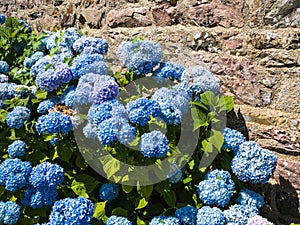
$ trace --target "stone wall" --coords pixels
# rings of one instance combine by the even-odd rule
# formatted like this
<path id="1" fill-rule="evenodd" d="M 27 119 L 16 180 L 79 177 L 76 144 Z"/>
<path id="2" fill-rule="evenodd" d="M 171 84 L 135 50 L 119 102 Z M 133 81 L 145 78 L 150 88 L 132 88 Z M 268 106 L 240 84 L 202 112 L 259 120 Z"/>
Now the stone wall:
<path id="1" fill-rule="evenodd" d="M 160 42 L 163 46 L 166 59 L 182 62 L 186 65 L 203 64 L 218 76 L 221 80 L 223 93 L 234 96 L 236 104 L 236 121 L 245 121 L 248 128 L 249 138 L 258 142 L 265 148 L 274 151 L 279 158 L 274 177 L 268 185 L 256 186 L 258 190 L 266 196 L 266 205 L 262 212 L 277 224 L 288 224 L 293 221 L 300 223 L 300 208 L 299 204 L 300 188 L 300 13 L 300 0 L 155 0 L 150 1 L 144 0 L 113 1 L 95 0 L 0 0 L 0 13 L 14 16 L 20 19 L 24 19 L 39 31 L 44 30 L 52 30 L 74 26 L 83 29 L 87 34 L 105 38 L 112 47 L 108 56 L 113 63 L 115 46 L 124 40 L 130 40 L 135 37 L 145 37 Z M 244 128 L 236 122 L 234 126 L 241 130 Z"/>

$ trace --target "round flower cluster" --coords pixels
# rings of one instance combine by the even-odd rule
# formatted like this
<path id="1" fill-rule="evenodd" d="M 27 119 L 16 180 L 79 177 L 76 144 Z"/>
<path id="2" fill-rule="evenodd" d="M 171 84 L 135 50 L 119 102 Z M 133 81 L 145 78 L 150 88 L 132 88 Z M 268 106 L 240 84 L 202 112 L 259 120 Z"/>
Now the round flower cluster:
<path id="1" fill-rule="evenodd" d="M 111 202 L 112 200 L 117 198 L 119 194 L 119 189 L 120 189 L 118 185 L 117 184 L 113 184 L 107 183 L 105 184 L 103 184 L 100 189 L 99 192 L 100 199 L 104 201 Z"/>
<path id="2" fill-rule="evenodd" d="M 9 70 L 9 66 L 7 62 L 5 61 L 0 61 L 0 74 L 8 74 Z"/>
<path id="3" fill-rule="evenodd" d="M 0 99 L 3 100 L 8 100 L 14 97 L 14 92 L 16 84 L 12 83 L 2 82 L 4 83 L 0 83 Z"/>
<path id="4" fill-rule="evenodd" d="M 26 152 L 26 148 L 27 146 L 25 142 L 20 140 L 17 140 L 15 141 L 11 144 L 9 145 L 7 150 L 9 154 L 12 158 L 18 158 L 24 156 Z"/>
<path id="5" fill-rule="evenodd" d="M 44 53 L 40 51 L 38 51 L 34 53 L 29 57 L 26 57 L 24 60 L 23 65 L 28 68 L 30 69 L 37 61 L 43 57 L 44 57 Z"/>
<path id="6" fill-rule="evenodd" d="M 196 222 L 198 210 L 195 207 L 191 206 L 185 206 L 181 208 L 180 208 L 175 211 L 175 217 L 180 220 L 180 224 L 191 225 L 196 225 Z"/>
<path id="7" fill-rule="evenodd" d="M 6 16 L 2 14 L 0 14 L 0 25 L 4 24 L 6 20 Z"/>
<path id="8" fill-rule="evenodd" d="M 30 116 L 31 114 L 29 109 L 23 106 L 16 106 L 12 111 L 7 114 L 6 121 L 7 125 L 11 128 L 19 129 L 24 126 L 24 123 L 30 119 Z"/>
<path id="9" fill-rule="evenodd" d="M 255 216 L 248 219 L 247 225 L 275 225 L 269 221 L 265 218 L 262 217 L 258 215 Z"/>
<path id="10" fill-rule="evenodd" d="M 24 162 L 17 158 L 13 159 L 9 158 L 1 163 L 0 166 L 0 185 L 6 186 L 5 187 L 5 189 L 10 191 L 13 192 L 17 191 L 17 190 L 26 186 L 29 178 L 32 167 L 30 163 L 28 162 Z"/>
<path id="11" fill-rule="evenodd" d="M 137 40 L 132 42 L 122 42 L 120 46 L 118 47 L 117 52 L 118 57 L 122 64 L 128 68 L 134 71 L 134 73 L 144 75 L 152 72 L 153 68 L 158 65 L 162 58 L 162 50 L 159 44 L 151 41 L 145 40 Z"/>
<path id="12" fill-rule="evenodd" d="M 245 136 L 241 133 L 239 131 L 228 128 L 225 128 L 222 132 L 222 133 L 224 137 L 224 142 L 222 148 L 223 149 L 230 149 L 234 151 L 236 155 L 237 151 L 238 152 L 240 145 L 246 141 L 246 140 Z"/>
<path id="13" fill-rule="evenodd" d="M 223 225 L 227 224 L 226 221 L 226 219 L 223 213 L 220 209 L 216 207 L 205 206 L 198 210 L 197 217 L 197 225 Z"/>
<path id="14" fill-rule="evenodd" d="M 9 77 L 8 76 L 4 74 L 0 74 L 0 83 L 8 83 L 9 79 Z"/>
<path id="15" fill-rule="evenodd" d="M 45 72 L 46 67 L 51 66 L 52 64 L 52 58 L 48 55 L 45 56 L 39 59 L 31 66 L 30 70 L 30 74 L 32 77 L 36 77 L 39 74 L 41 74 Z"/>
<path id="16" fill-rule="evenodd" d="M 108 51 L 108 46 L 109 48 L 108 42 L 100 38 L 86 37 L 81 37 L 81 38 L 75 41 L 73 45 L 73 48 L 75 52 L 79 52 L 80 53 L 86 51 L 84 52 L 88 52 L 91 54 L 97 53 L 100 54 L 106 54 Z"/>
<path id="17" fill-rule="evenodd" d="M 18 222 L 21 212 L 21 208 L 17 203 L 12 201 L 4 202 L 0 201 L 0 222 L 1 224 L 10 225 L 16 224 Z"/>
<path id="18" fill-rule="evenodd" d="M 49 110 L 54 108 L 54 106 L 60 102 L 60 98 L 56 97 L 54 98 L 50 98 L 39 103 L 38 107 L 37 108 L 37 112 L 41 114 L 46 114 L 50 111 Z"/>
<path id="19" fill-rule="evenodd" d="M 231 170 L 241 181 L 255 183 L 265 183 L 269 180 L 275 169 L 277 158 L 275 154 L 270 151 L 263 149 L 256 143 L 252 141 L 247 141 L 240 145 L 239 151 L 233 159 L 231 163 Z"/>
<path id="20" fill-rule="evenodd" d="M 220 170 L 217 169 L 215 170 L 206 174 L 205 180 L 201 181 L 198 186 L 198 191 L 199 197 L 205 204 L 212 205 L 216 204 L 223 207 L 224 206 L 228 203 L 230 199 L 233 194 L 235 186 L 234 182 L 231 180 L 231 176 L 229 172 L 228 171 Z"/>
<path id="21" fill-rule="evenodd" d="M 258 212 L 257 208 L 254 208 L 247 205 L 242 205 L 236 204 L 229 207 L 229 209 L 223 211 L 225 212 L 223 212 L 226 219 L 227 224 L 235 225 L 239 225 L 244 224 L 246 225 L 249 218 L 253 217 L 258 214 Z"/>
<path id="22" fill-rule="evenodd" d="M 239 196 L 236 201 L 237 204 L 246 205 L 251 206 L 249 207 L 254 207 L 258 209 L 259 209 L 263 206 L 264 202 L 264 201 L 263 197 L 259 194 L 253 191 L 246 189 L 244 189 L 240 191 Z"/>
<path id="23" fill-rule="evenodd" d="M 158 81 L 167 79 L 171 79 L 179 81 L 181 81 L 181 77 L 184 70 L 184 68 L 181 64 L 177 64 L 169 62 L 162 62 L 161 64 L 160 62 L 159 68 L 154 71 L 152 75 L 153 77 L 158 79 Z"/>
<path id="24" fill-rule="evenodd" d="M 108 218 L 105 224 L 106 225 L 132 225 L 132 224 L 127 218 L 119 216 L 112 216 Z"/>
<path id="25" fill-rule="evenodd" d="M 158 157 L 157 158 L 166 156 L 169 150 L 168 141 L 167 137 L 160 131 L 155 130 L 148 133 L 144 133 L 141 137 L 140 150 L 143 156 L 150 158 L 154 157 Z"/>
<path id="26" fill-rule="evenodd" d="M 115 99 L 117 96 L 119 92 L 118 87 L 118 85 L 114 80 L 110 79 L 99 79 L 100 82 L 95 83 L 91 93 L 90 94 L 90 101 L 95 104 L 100 104 L 106 101 L 106 100 Z M 105 76 L 101 76 L 99 77 L 103 77 Z"/>
<path id="27" fill-rule="evenodd" d="M 168 179 L 170 183 L 178 183 L 182 178 L 182 171 L 176 163 L 172 163 L 170 166 L 170 170 L 167 176 Z"/>
<path id="28" fill-rule="evenodd" d="M 74 103 L 75 97 L 76 87 L 72 86 L 69 86 L 61 96 L 61 103 L 67 106 L 69 107 L 67 108 L 72 108 Z"/>
<path id="29" fill-rule="evenodd" d="M 164 216 L 159 216 L 155 217 L 150 221 L 149 225 L 180 225 L 180 220 L 175 217 L 169 217 L 162 215 Z"/>
<path id="30" fill-rule="evenodd" d="M 57 201 L 52 208 L 51 215 L 50 213 L 49 220 L 49 224 L 54 225 L 68 224 L 69 225 L 89 225 L 94 212 L 94 208 L 93 203 L 89 200 L 83 197 L 73 198 L 68 198 Z"/>

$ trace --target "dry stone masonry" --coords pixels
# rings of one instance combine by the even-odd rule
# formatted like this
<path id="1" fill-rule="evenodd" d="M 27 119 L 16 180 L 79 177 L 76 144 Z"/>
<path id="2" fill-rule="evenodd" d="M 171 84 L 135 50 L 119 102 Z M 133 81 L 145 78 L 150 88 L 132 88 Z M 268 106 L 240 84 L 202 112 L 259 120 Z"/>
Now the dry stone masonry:
<path id="1" fill-rule="evenodd" d="M 234 96 L 238 113 L 229 123 L 242 131 L 243 127 L 239 121 L 245 120 L 248 128 L 249 138 L 258 142 L 265 148 L 276 152 L 279 158 L 274 177 L 267 186 L 256 187 L 268 198 L 264 210 L 265 216 L 284 225 L 294 222 L 300 223 L 300 90 L 300 0 L 139 0 L 118 1 L 102 0 L 0 0 L 0 14 L 11 15 L 28 22 L 38 31 L 59 29 L 67 27 L 77 27 L 92 35 L 105 38 L 111 45 L 110 54 L 113 59 L 113 50 L 122 40 L 129 40 L 135 37 L 144 37 L 160 42 L 163 46 L 168 59 L 187 64 L 202 63 L 221 79 L 223 93 Z"/>

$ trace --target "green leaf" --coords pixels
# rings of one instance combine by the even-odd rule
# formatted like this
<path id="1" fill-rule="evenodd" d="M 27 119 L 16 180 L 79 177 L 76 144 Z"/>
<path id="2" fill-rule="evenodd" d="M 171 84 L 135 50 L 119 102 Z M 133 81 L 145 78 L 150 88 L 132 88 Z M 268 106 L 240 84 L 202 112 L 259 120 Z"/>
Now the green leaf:
<path id="1" fill-rule="evenodd" d="M 216 149 L 220 152 L 224 142 L 224 138 L 222 132 L 220 131 L 212 130 L 213 135 L 209 138 L 209 140 Z"/>
<path id="2" fill-rule="evenodd" d="M 105 210 L 106 202 L 98 202 L 94 204 L 94 211 L 93 218 L 96 218 L 98 220 L 104 220 L 102 219 L 106 217 L 105 213 Z"/>
<path id="3" fill-rule="evenodd" d="M 226 106 L 226 111 L 229 112 L 232 110 L 233 110 L 234 106 L 234 101 L 233 97 L 229 96 L 222 96 L 223 100 L 224 99 Z"/>
<path id="4" fill-rule="evenodd" d="M 164 192 L 163 197 L 165 201 L 170 207 L 174 207 L 176 204 L 176 193 L 172 190 Z"/>
<path id="5" fill-rule="evenodd" d="M 78 182 L 75 180 L 74 179 L 71 185 L 71 189 L 73 190 L 76 195 L 81 196 L 88 198 L 89 198 L 89 194 L 88 196 L 85 185 L 83 182 Z"/>
<path id="6" fill-rule="evenodd" d="M 92 176 L 86 174 L 82 174 L 78 176 L 77 175 L 76 180 L 81 182 L 84 183 L 86 188 L 86 192 L 89 193 L 93 192 L 97 186 L 100 182 L 96 181 Z"/>
<path id="7" fill-rule="evenodd" d="M 120 207 L 116 207 L 118 208 L 114 208 L 112 211 L 112 214 L 115 215 L 119 216 L 128 217 L 128 211 Z"/>
<path id="8" fill-rule="evenodd" d="M 213 147 L 212 143 L 207 140 L 203 140 L 201 143 L 205 153 L 209 153 L 213 152 Z"/>
<path id="9" fill-rule="evenodd" d="M 132 186 L 122 185 L 122 189 L 126 194 L 130 193 L 133 189 L 135 187 Z"/>
<path id="10" fill-rule="evenodd" d="M 147 199 L 151 196 L 153 189 L 153 185 L 149 185 L 147 186 L 141 186 L 141 196 Z"/>
<path id="11" fill-rule="evenodd" d="M 137 225 L 146 225 L 147 223 L 138 217 L 137 218 Z"/>
<path id="12" fill-rule="evenodd" d="M 143 199 L 140 199 L 138 205 L 135 209 L 141 209 L 147 206 L 148 202 L 145 198 L 141 198 Z"/>
<path id="13" fill-rule="evenodd" d="M 112 157 L 110 157 L 110 159 L 103 167 L 103 169 L 109 179 L 111 177 L 121 169 L 121 165 L 120 161 Z"/>

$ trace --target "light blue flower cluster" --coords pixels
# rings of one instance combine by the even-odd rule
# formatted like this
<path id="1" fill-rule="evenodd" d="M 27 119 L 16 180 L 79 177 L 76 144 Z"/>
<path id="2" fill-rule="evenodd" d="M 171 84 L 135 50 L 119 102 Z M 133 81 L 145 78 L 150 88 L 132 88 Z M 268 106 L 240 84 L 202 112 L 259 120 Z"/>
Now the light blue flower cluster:
<path id="1" fill-rule="evenodd" d="M 223 213 L 220 209 L 216 207 L 205 206 L 198 210 L 197 217 L 197 225 L 223 225 L 227 224 L 226 221 L 226 219 Z"/>
<path id="2" fill-rule="evenodd" d="M 105 183 L 100 187 L 99 194 L 100 199 L 104 201 L 111 202 L 112 200 L 117 198 L 119 194 L 120 189 L 118 185 L 117 184 Z"/>
<path id="3" fill-rule="evenodd" d="M 17 223 L 19 219 L 21 212 L 21 208 L 17 203 L 12 201 L 4 202 L 0 201 L 0 224 L 8 225 L 12 225 Z"/>
<path id="4" fill-rule="evenodd" d="M 159 68 L 158 68 L 153 72 L 152 76 L 156 78 L 158 78 L 158 82 L 161 78 L 162 80 L 167 79 L 171 79 L 179 81 L 181 80 L 181 76 L 184 70 L 184 67 L 180 64 L 173 63 L 169 62 L 161 62 Z"/>
<path id="5" fill-rule="evenodd" d="M 23 106 L 16 106 L 12 111 L 7 114 L 6 121 L 7 124 L 10 128 L 19 129 L 24 126 L 24 123 L 30 119 L 30 116 L 31 114 L 29 109 Z"/>
<path id="6" fill-rule="evenodd" d="M 9 77 L 8 76 L 4 74 L 0 74 L 0 83 L 8 83 L 9 79 Z"/>
<path id="7" fill-rule="evenodd" d="M 234 182 L 231 180 L 231 176 L 229 172 L 228 171 L 220 170 L 216 169 L 216 170 L 207 173 L 205 179 L 206 180 L 201 181 L 198 186 L 198 191 L 199 197 L 205 204 L 212 205 L 224 206 L 228 203 L 230 199 L 233 194 L 235 186 Z"/>
<path id="8" fill-rule="evenodd" d="M 12 83 L 0 83 L 0 99 L 3 100 L 8 100 L 14 97 L 14 92 L 16 84 Z"/>
<path id="9" fill-rule="evenodd" d="M 116 216 L 112 215 L 114 216 L 110 216 L 107 220 L 105 224 L 106 225 L 132 225 L 132 221 L 131 223 L 127 218 L 119 216 Z"/>
<path id="10" fill-rule="evenodd" d="M 175 217 L 180 220 L 180 224 L 191 225 L 196 225 L 197 214 L 198 210 L 195 207 L 191 206 L 185 206 L 181 208 L 180 208 L 175 211 Z"/>
<path id="11" fill-rule="evenodd" d="M 9 145 L 7 150 L 9 154 L 12 158 L 19 158 L 25 155 L 26 152 L 26 148 L 27 146 L 25 142 L 20 140 L 17 140 L 13 142 L 13 143 Z"/>
<path id="12" fill-rule="evenodd" d="M 153 68 L 158 65 L 162 58 L 162 50 L 159 44 L 151 41 L 145 40 L 137 40 L 133 42 L 122 42 L 120 46 L 118 47 L 117 52 L 118 57 L 122 64 L 128 68 L 134 71 L 134 73 L 144 75 L 152 72 Z"/>
<path id="13" fill-rule="evenodd" d="M 90 123 L 87 123 L 85 127 L 83 129 L 83 133 L 86 138 L 96 140 L 97 138 L 97 127 Z"/>
<path id="14" fill-rule="evenodd" d="M 168 179 L 170 183 L 178 183 L 182 178 L 182 171 L 176 163 L 172 163 L 170 166 L 170 170 L 167 176 Z"/>
<path id="15" fill-rule="evenodd" d="M 60 102 L 60 98 L 56 97 L 52 97 L 52 98 L 47 99 L 39 103 L 38 107 L 37 108 L 37 112 L 41 114 L 46 114 L 50 111 L 49 110 L 54 108 L 54 106 Z"/>
<path id="16" fill-rule="evenodd" d="M 30 173 L 32 168 L 30 163 L 28 162 L 24 162 L 17 158 L 13 159 L 9 158 L 1 163 L 0 166 L 0 185 L 6 186 L 5 187 L 5 189 L 10 190 L 8 191 L 14 192 L 21 188 L 25 187 L 27 185 Z"/>
<path id="17" fill-rule="evenodd" d="M 52 65 L 52 58 L 48 55 L 46 55 L 35 62 L 30 69 L 30 74 L 32 77 L 36 77 L 38 74 L 43 73 L 45 72 L 46 66 Z"/>
<path id="18" fill-rule="evenodd" d="M 84 52 L 82 51 L 88 52 L 91 54 L 97 53 L 100 54 L 105 54 L 108 52 L 108 48 L 109 46 L 106 40 L 100 38 L 88 37 L 81 37 L 81 38 L 75 41 L 73 45 L 73 48 L 75 52 L 79 53 Z"/>
<path id="19" fill-rule="evenodd" d="M 2 14 L 0 14 L 0 25 L 4 24 L 6 20 L 6 16 Z"/>
<path id="20" fill-rule="evenodd" d="M 163 216 L 158 216 L 153 218 L 150 222 L 149 225 L 180 225 L 180 220 L 175 217 L 170 217 L 162 215 Z"/>
<path id="21" fill-rule="evenodd" d="M 76 87 L 72 86 L 69 86 L 61 96 L 61 103 L 62 103 L 67 106 L 69 107 L 67 108 L 72 108 L 74 103 L 76 90 Z"/>
<path id="22" fill-rule="evenodd" d="M 262 217 L 258 215 L 255 216 L 248 219 L 247 225 L 274 225 L 273 223 L 269 221 L 265 218 Z"/>
<path id="23" fill-rule="evenodd" d="M 142 155 L 149 158 L 156 157 L 158 158 L 166 156 L 169 150 L 168 141 L 167 137 L 160 131 L 156 130 L 155 130 L 148 133 L 145 133 L 141 136 L 140 149 Z"/>
<path id="24" fill-rule="evenodd" d="M 44 53 L 40 51 L 38 51 L 34 53 L 29 57 L 26 57 L 24 60 L 23 65 L 28 68 L 30 69 L 37 61 L 43 57 L 44 57 Z"/>
<path id="25" fill-rule="evenodd" d="M 227 224 L 234 225 L 246 225 L 249 218 L 253 217 L 258 214 L 258 212 L 257 208 L 253 208 L 247 205 L 242 205 L 236 204 L 229 207 L 229 209 L 223 211 L 225 212 L 223 212 L 227 222 Z"/>
<path id="26" fill-rule="evenodd" d="M 128 123 L 123 123 L 121 127 L 121 128 L 117 134 L 117 138 L 121 144 L 126 144 L 131 142 L 135 139 L 136 135 L 136 131 L 135 127 L 132 126 Z"/>
<path id="27" fill-rule="evenodd" d="M 240 145 L 246 141 L 246 140 L 245 136 L 241 133 L 239 131 L 228 128 L 224 128 L 222 132 L 222 133 L 224 137 L 224 142 L 222 148 L 223 149 L 230 149 L 234 151 L 236 155 L 237 151 L 238 152 Z"/>
<path id="28" fill-rule="evenodd" d="M 239 196 L 236 201 L 237 204 L 246 205 L 250 206 L 251 207 L 255 207 L 258 209 L 259 209 L 263 206 L 264 202 L 264 201 L 263 197 L 259 194 L 255 192 L 248 189 L 244 189 L 240 191 Z"/>
<path id="29" fill-rule="evenodd" d="M 261 148 L 256 142 L 252 141 L 247 141 L 240 145 L 239 151 L 233 159 L 231 163 L 231 170 L 241 181 L 255 183 L 265 183 L 269 180 L 273 173 L 275 169 L 277 158 L 275 154 L 270 151 Z"/>
<path id="30" fill-rule="evenodd" d="M 72 127 L 72 122 L 69 116 L 65 115 L 62 114 L 62 113 L 54 111 L 55 112 L 50 112 L 50 113 L 46 115 L 41 115 L 43 116 L 39 117 L 36 123 L 36 129 L 39 134 L 49 133 L 50 134 L 54 134 L 60 132 L 66 134 L 71 131 Z"/>
<path id="31" fill-rule="evenodd" d="M 8 74 L 9 70 L 9 66 L 7 62 L 5 61 L 0 61 L 0 74 Z"/>
<path id="32" fill-rule="evenodd" d="M 49 223 L 52 225 L 59 225 L 63 224 L 74 225 L 89 225 L 94 212 L 94 207 L 93 203 L 89 200 L 83 197 L 73 198 L 68 198 L 57 201 L 52 208 L 51 215 L 50 213 L 49 219 Z"/>

